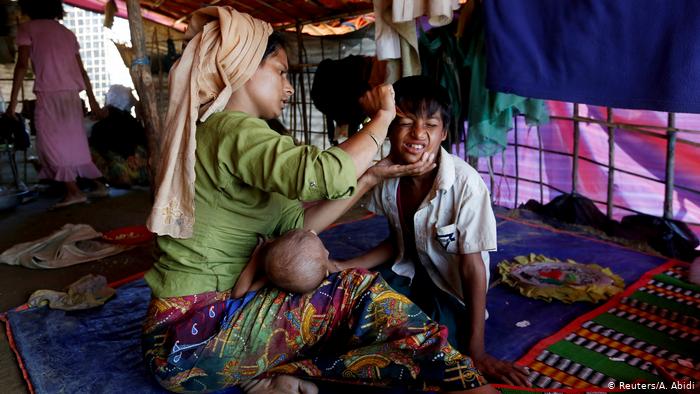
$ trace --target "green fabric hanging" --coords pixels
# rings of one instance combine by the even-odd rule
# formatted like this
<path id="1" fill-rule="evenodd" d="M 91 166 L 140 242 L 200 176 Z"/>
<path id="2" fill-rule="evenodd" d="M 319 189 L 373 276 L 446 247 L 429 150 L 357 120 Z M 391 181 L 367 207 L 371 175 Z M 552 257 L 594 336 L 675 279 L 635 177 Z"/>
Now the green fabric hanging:
<path id="1" fill-rule="evenodd" d="M 546 123 L 550 120 L 544 100 L 526 98 L 511 94 L 496 92 L 486 88 L 486 69 L 485 36 L 483 9 L 478 5 L 459 41 L 455 34 L 457 23 L 423 32 L 419 39 L 421 60 L 424 75 L 433 76 L 446 88 L 452 103 L 452 112 L 457 121 L 450 132 L 449 143 L 461 142 L 461 137 L 464 133 L 464 121 L 468 121 L 467 146 L 467 155 L 472 156 L 491 156 L 501 152 L 507 147 L 507 132 L 514 127 L 513 116 L 517 114 L 524 114 L 529 125 Z"/>
<path id="2" fill-rule="evenodd" d="M 549 119 L 547 108 L 543 100 L 527 98 L 511 94 L 492 91 L 486 88 L 486 59 L 483 20 L 474 20 L 481 25 L 474 36 L 469 40 L 466 60 L 471 72 L 471 87 L 469 96 L 467 152 L 471 156 L 491 156 L 501 152 L 507 147 L 507 132 L 514 127 L 514 114 L 524 114 L 528 125 L 547 123 Z"/>

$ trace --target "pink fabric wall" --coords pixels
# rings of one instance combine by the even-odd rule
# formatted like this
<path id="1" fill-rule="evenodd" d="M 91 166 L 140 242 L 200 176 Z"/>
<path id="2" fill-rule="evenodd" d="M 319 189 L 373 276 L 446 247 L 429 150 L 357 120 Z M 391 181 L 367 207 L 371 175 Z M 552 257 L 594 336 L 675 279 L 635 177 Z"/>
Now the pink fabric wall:
<path id="1" fill-rule="evenodd" d="M 616 205 L 656 216 L 663 216 L 665 167 L 666 157 L 666 139 L 641 134 L 634 131 L 617 128 L 615 134 L 615 168 L 632 172 L 628 175 L 616 170 L 613 200 Z M 678 142 L 676 146 L 675 185 L 700 191 L 700 147 Z M 525 126 L 524 119 L 518 118 L 518 143 L 532 148 L 518 148 L 519 177 L 539 181 L 539 159 L 536 127 Z M 607 200 L 608 168 L 579 159 L 578 192 L 586 197 L 603 202 Z M 606 165 L 608 161 L 608 139 L 607 130 L 604 126 L 588 123 L 580 123 L 580 156 L 591 159 Z M 547 152 L 543 154 L 543 181 L 565 192 L 571 192 L 572 158 L 559 154 Z M 569 120 L 553 120 L 548 124 L 540 127 L 543 149 L 573 153 L 573 122 Z M 700 193 L 674 188 L 673 218 L 689 223 L 696 233 L 700 235 Z M 614 109 L 614 122 L 643 125 L 667 126 L 667 113 L 650 111 Z M 496 176 L 493 194 L 496 204 L 508 207 L 515 206 L 515 180 Z M 515 149 L 510 145 L 504 153 L 505 161 L 500 154 L 494 157 L 494 172 L 515 176 Z M 526 202 L 530 199 L 540 200 L 540 185 L 520 180 L 517 204 Z M 700 114 L 676 114 L 676 128 L 700 131 Z M 607 111 L 605 107 L 579 105 L 579 116 L 606 121 Z M 548 101 L 550 114 L 554 116 L 572 116 L 573 107 L 571 103 Z M 700 143 L 700 133 L 678 132 L 677 138 Z M 544 204 L 561 193 L 544 186 Z M 612 213 L 615 220 L 634 213 L 616 207 Z M 488 171 L 487 160 L 482 158 L 479 162 L 479 171 Z M 514 143 L 515 132 L 510 131 L 509 142 Z M 645 129 L 655 134 L 664 135 L 664 131 Z M 606 212 L 606 204 L 598 204 L 601 211 Z M 484 174 L 484 179 L 490 187 L 489 175 Z M 636 174 L 651 178 L 644 179 Z"/>

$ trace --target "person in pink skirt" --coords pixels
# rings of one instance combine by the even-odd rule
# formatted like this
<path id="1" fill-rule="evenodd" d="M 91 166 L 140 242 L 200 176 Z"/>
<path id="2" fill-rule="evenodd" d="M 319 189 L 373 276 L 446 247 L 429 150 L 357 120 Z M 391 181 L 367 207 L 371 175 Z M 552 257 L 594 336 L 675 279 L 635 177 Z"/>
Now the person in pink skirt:
<path id="1" fill-rule="evenodd" d="M 63 200 L 53 206 L 57 208 L 87 201 L 87 196 L 81 191 L 76 182 L 77 177 L 93 179 L 95 184 L 94 196 L 105 196 L 109 193 L 104 185 L 95 179 L 102 177 L 101 173 L 92 161 L 87 138 L 83 124 L 83 106 L 79 96 L 79 91 L 86 90 L 91 110 L 95 112 L 100 110 L 93 93 L 91 84 L 79 54 L 79 46 L 75 34 L 58 22 L 63 16 L 62 0 L 19 0 L 19 7 L 31 20 L 18 26 L 16 38 L 18 57 L 14 72 L 11 99 L 5 113 L 14 118 L 20 86 L 23 82 L 31 58 L 35 76 L 34 91 L 36 98 L 35 121 L 37 132 L 37 148 L 42 166 L 38 176 L 65 183 L 66 194 Z"/>

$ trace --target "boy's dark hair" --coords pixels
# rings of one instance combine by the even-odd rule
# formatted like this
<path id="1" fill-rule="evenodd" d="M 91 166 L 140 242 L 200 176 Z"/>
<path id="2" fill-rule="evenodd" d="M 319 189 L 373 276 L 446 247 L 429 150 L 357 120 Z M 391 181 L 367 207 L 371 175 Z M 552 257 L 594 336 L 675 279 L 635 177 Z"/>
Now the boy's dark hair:
<path id="1" fill-rule="evenodd" d="M 444 130 L 449 130 L 453 121 L 449 97 L 446 90 L 438 83 L 431 78 L 426 76 L 408 76 L 400 79 L 393 84 L 395 92 L 395 100 L 397 108 L 402 112 L 414 114 L 417 116 L 430 116 L 439 111 L 443 122 Z M 398 116 L 391 124 L 390 130 L 395 126 L 398 121 Z"/>
<path id="2" fill-rule="evenodd" d="M 19 0 L 18 4 L 22 13 L 26 15 L 32 20 L 43 19 L 62 19 L 64 15 L 63 5 L 62 0 Z"/>
<path id="3" fill-rule="evenodd" d="M 278 51 L 278 50 L 286 47 L 286 40 L 282 34 L 277 31 L 273 31 L 271 35 L 268 38 L 267 45 L 262 59 L 263 61 Z"/>

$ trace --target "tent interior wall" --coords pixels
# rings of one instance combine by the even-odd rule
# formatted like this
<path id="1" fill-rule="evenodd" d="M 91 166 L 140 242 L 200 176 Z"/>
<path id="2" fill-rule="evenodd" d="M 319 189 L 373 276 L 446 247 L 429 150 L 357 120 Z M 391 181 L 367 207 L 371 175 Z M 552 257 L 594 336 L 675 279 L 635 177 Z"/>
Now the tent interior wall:
<path id="1" fill-rule="evenodd" d="M 700 233 L 700 181 L 686 166 L 697 165 L 695 157 L 700 157 L 700 122 L 698 115 L 657 113 L 650 111 L 632 111 L 550 101 L 548 105 L 552 115 L 550 124 L 534 128 L 526 126 L 523 119 L 516 119 L 516 128 L 508 133 L 508 148 L 497 157 L 468 158 L 465 153 L 468 129 L 451 150 L 477 166 L 490 188 L 494 203 L 509 207 L 517 207 L 531 199 L 545 203 L 560 194 L 576 192 L 592 199 L 609 218 L 618 219 L 627 214 L 640 212 L 687 222 L 696 233 Z M 328 1 L 312 2 L 294 10 L 281 2 L 235 2 L 243 9 L 282 27 L 290 48 L 290 78 L 295 88 L 295 95 L 280 120 L 298 142 L 315 144 L 324 148 L 329 146 L 325 117 L 312 103 L 310 93 L 316 67 L 324 58 L 339 59 L 352 55 L 375 56 L 373 24 L 344 35 L 313 36 L 297 33 L 296 28 L 310 22 L 325 20 L 338 15 L 354 15 L 371 10 L 371 2 L 353 2 L 344 8 L 333 8 L 323 11 L 317 6 Z M 157 105 L 162 115 L 167 111 L 167 70 L 162 61 L 168 52 L 168 40 L 175 44 L 176 51 L 180 54 L 184 42 L 182 33 L 174 21 L 170 28 L 144 17 L 144 34 L 156 91 Z M 653 169 L 633 168 L 644 165 L 614 140 L 616 135 L 633 135 L 641 145 L 650 140 L 667 145 L 666 154 L 658 157 Z M 196 5 L 185 2 L 176 4 L 140 2 L 143 12 L 157 11 L 180 24 Z M 11 84 L 12 62 L 1 63 L 0 91 L 7 98 Z M 641 183 L 646 185 L 636 193 L 650 193 L 655 196 L 635 199 L 622 197 L 618 194 L 624 186 Z M 17 20 L 15 3 L 5 1 L 3 5 L 9 16 L 5 34 L 12 37 Z M 102 5 L 100 1 L 74 0 L 66 3 L 100 12 Z M 21 93 L 23 98 L 32 99 L 31 80 L 27 80 Z M 119 44 L 125 65 L 131 62 L 129 49 Z M 596 171 L 598 187 L 591 187 L 587 177 Z M 592 148 L 606 146 L 607 155 L 592 154 Z M 118 15 L 124 16 L 126 5 L 118 1 Z M 381 153 L 387 152 L 385 143 Z"/>

